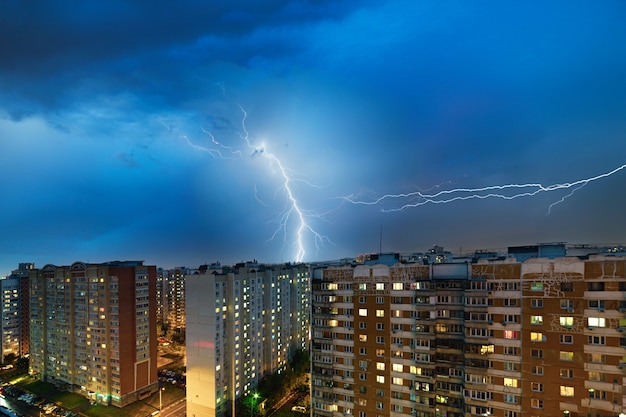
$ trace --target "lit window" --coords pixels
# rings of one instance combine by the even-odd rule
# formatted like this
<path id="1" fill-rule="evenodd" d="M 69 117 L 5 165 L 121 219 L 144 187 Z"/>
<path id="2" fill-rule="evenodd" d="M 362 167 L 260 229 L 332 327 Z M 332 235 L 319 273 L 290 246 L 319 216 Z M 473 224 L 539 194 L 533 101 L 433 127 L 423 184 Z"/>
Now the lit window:
<path id="1" fill-rule="evenodd" d="M 531 282 L 530 289 L 532 291 L 543 291 L 543 283 L 541 282 Z"/>
<path id="2" fill-rule="evenodd" d="M 533 315 L 530 320 L 531 324 L 538 325 L 544 324 L 543 323 L 543 316 L 539 315 Z"/>
<path id="3" fill-rule="evenodd" d="M 393 287 L 392 285 L 393 290 L 403 290 L 403 283 L 401 282 L 396 282 L 398 283 L 393 283 Z"/>
<path id="4" fill-rule="evenodd" d="M 518 387 L 518 380 L 513 378 L 504 378 L 504 384 L 502 385 L 509 387 Z"/>
<path id="5" fill-rule="evenodd" d="M 571 316 L 561 316 L 559 319 L 560 324 L 563 326 L 569 327 L 573 326 L 574 322 L 574 318 Z"/>
<path id="6" fill-rule="evenodd" d="M 366 342 L 367 340 L 367 335 L 363 334 L 360 334 L 359 337 L 359 341 L 362 342 Z"/>
<path id="7" fill-rule="evenodd" d="M 380 309 L 378 310 L 376 310 L 376 317 L 384 317 L 384 310 Z"/>
<path id="8" fill-rule="evenodd" d="M 606 322 L 605 318 L 597 317 L 589 317 L 588 320 L 588 326 L 591 327 L 605 327 L 606 325 L 605 321 Z"/>
<path id="9" fill-rule="evenodd" d="M 403 378 L 395 377 L 393 377 L 392 380 L 392 384 L 397 385 L 403 385 Z"/>
<path id="10" fill-rule="evenodd" d="M 518 339 L 518 333 L 517 331 L 509 330 L 505 330 L 504 333 L 503 337 L 506 339 Z"/>
<path id="11" fill-rule="evenodd" d="M 384 383 L 385 381 L 385 377 L 381 375 L 377 375 L 376 378 L 376 382 L 380 383 Z"/>
<path id="12" fill-rule="evenodd" d="M 367 309 L 363 308 L 361 309 L 359 309 L 359 316 L 366 317 L 368 312 L 367 313 Z"/>
<path id="13" fill-rule="evenodd" d="M 574 395 L 574 387 L 568 386 L 560 386 L 560 395 L 562 396 L 569 397 L 573 397 Z"/>
<path id="14" fill-rule="evenodd" d="M 574 352 L 572 351 L 560 351 L 560 360 L 565 361 L 573 361 L 574 357 Z"/>
<path id="15" fill-rule="evenodd" d="M 542 392 L 543 390 L 543 384 L 541 383 L 535 382 L 531 382 L 531 390 L 537 392 Z"/>
<path id="16" fill-rule="evenodd" d="M 378 370 L 384 371 L 385 369 L 385 363 L 383 362 L 377 362 L 376 367 L 377 371 Z"/>
<path id="17" fill-rule="evenodd" d="M 384 290 L 385 288 L 385 284 L 383 283 L 376 283 L 376 290 Z"/>
<path id="18" fill-rule="evenodd" d="M 537 399 L 531 399 L 531 407 L 534 408 L 543 408 L 543 400 Z"/>
<path id="19" fill-rule="evenodd" d="M 403 370 L 403 366 L 402 364 L 398 364 L 394 363 L 392 366 L 393 371 L 400 372 L 404 371 Z"/>

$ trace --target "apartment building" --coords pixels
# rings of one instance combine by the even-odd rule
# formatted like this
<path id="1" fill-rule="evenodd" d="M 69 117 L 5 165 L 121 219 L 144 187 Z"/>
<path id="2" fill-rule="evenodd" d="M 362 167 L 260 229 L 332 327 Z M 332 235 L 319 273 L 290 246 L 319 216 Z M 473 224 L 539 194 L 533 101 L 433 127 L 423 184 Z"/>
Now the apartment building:
<path id="1" fill-rule="evenodd" d="M 536 416 L 617 416 L 624 411 L 626 374 L 626 256 L 586 255 L 578 257 L 542 258 L 525 257 L 523 263 L 510 256 L 494 256 L 456 263 L 397 263 L 391 266 L 354 264 L 312 269 L 312 414 L 319 417 L 354 415 L 359 417 L 392 416 L 444 417 L 479 416 L 517 417 Z"/>
<path id="2" fill-rule="evenodd" d="M 0 288 L 2 315 L 0 323 L 0 333 L 2 338 L 0 344 L 0 360 L 4 363 L 8 355 L 18 357 L 29 353 L 29 317 L 28 294 L 28 281 L 29 271 L 34 268 L 34 264 L 30 263 L 20 263 L 17 269 L 12 271 L 11 275 L 0 279 Z"/>
<path id="3" fill-rule="evenodd" d="M 235 416 L 235 400 L 252 393 L 264 376 L 282 371 L 296 351 L 308 348 L 309 328 L 309 279 L 308 266 L 304 264 L 261 265 L 255 262 L 248 262 L 229 267 L 205 269 L 200 273 L 185 277 L 187 328 L 186 346 L 187 350 L 187 415 L 198 417 Z"/>
<path id="4" fill-rule="evenodd" d="M 99 264 L 77 262 L 69 266 L 47 265 L 40 269 L 33 269 L 29 276 L 30 298 L 30 374 L 64 389 L 82 394 L 94 402 L 121 407 L 148 396 L 158 390 L 157 371 L 156 310 L 156 267 L 145 266 L 142 261 L 115 261 Z"/>
<path id="5" fill-rule="evenodd" d="M 185 306 L 186 299 L 185 296 L 185 277 L 195 272 L 185 268 L 176 268 L 165 271 L 163 280 L 164 302 L 163 315 L 164 319 L 164 323 L 167 329 L 167 333 L 169 337 L 173 337 L 177 340 L 182 342 L 185 338 L 186 323 Z"/>

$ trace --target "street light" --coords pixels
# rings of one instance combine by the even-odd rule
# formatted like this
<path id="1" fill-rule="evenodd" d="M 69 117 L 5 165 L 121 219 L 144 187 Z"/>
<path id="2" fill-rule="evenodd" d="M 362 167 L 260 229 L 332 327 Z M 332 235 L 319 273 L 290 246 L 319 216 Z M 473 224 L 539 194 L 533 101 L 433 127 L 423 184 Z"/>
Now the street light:
<path id="1" fill-rule="evenodd" d="M 161 387 L 159 390 L 159 413 L 161 413 L 162 409 L 162 391 L 166 390 L 165 389 L 165 387 Z"/>

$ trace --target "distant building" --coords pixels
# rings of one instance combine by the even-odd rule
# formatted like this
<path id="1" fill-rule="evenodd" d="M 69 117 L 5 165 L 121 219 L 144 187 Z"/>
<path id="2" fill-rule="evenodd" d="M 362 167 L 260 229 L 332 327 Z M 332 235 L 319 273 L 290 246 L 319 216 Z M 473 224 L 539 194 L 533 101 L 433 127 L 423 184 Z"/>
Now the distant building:
<path id="1" fill-rule="evenodd" d="M 169 337 L 173 337 L 180 341 L 184 341 L 186 327 L 185 304 L 185 277 L 194 273 L 194 270 L 182 267 L 164 271 L 163 280 L 163 295 L 164 305 L 163 310 L 164 324 L 167 329 Z"/>
<path id="2" fill-rule="evenodd" d="M 140 261 L 115 262 L 97 264 L 77 262 L 69 266 L 46 265 L 41 269 L 32 269 L 29 276 L 30 296 L 30 374 L 63 389 L 79 393 L 98 403 L 121 407 L 148 396 L 158 390 L 157 371 L 156 310 L 156 267 L 146 266 Z"/>
<path id="3" fill-rule="evenodd" d="M 296 351 L 308 348 L 309 326 L 309 279 L 308 266 L 304 264 L 264 265 L 249 261 L 232 267 L 204 268 L 200 274 L 185 276 L 187 328 L 186 342 L 187 348 L 187 415 L 198 417 L 235 416 L 235 401 L 239 398 L 251 394 L 264 376 L 282 371 Z"/>
<path id="4" fill-rule="evenodd" d="M 0 331 L 1 337 L 0 350 L 0 360 L 4 363 L 6 355 L 14 355 L 18 357 L 29 353 L 29 314 L 28 291 L 28 279 L 29 273 L 34 267 L 34 263 L 20 263 L 18 269 L 12 271 L 11 275 L 0 280 L 0 293 L 2 297 L 1 307 L 2 315 L 0 323 Z"/>
<path id="5" fill-rule="evenodd" d="M 343 266 L 318 267 L 312 270 L 312 417 L 354 416 L 433 417 L 617 416 L 626 411 L 626 257 L 621 250 L 590 249 L 579 257 L 563 257 L 566 251 L 551 245 L 547 247 L 515 249 L 507 256 L 479 256 L 467 263 L 397 263 L 393 265 L 348 264 Z"/>

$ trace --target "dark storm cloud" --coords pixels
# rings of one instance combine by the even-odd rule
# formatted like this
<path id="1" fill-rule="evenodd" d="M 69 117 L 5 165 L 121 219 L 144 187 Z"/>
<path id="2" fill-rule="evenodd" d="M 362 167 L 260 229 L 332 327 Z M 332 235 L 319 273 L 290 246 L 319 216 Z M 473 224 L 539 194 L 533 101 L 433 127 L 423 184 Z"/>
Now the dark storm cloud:
<path id="1" fill-rule="evenodd" d="M 0 7 L 0 85 L 4 91 L 5 105 L 12 116 L 20 118 L 39 109 L 55 109 L 71 105 L 77 95 L 88 93 L 96 94 L 105 91 L 143 89 L 165 97 L 176 97 L 177 88 L 189 75 L 190 65 L 205 65 L 212 62 L 232 62 L 245 66 L 262 58 L 294 53 L 298 47 L 296 38 L 271 36 L 271 28 L 298 27 L 322 20 L 340 18 L 351 11 L 352 2 L 271 0 L 267 1 L 200 1 L 180 2 L 168 1 L 159 3 L 115 1 L 99 2 L 45 2 L 35 6 L 21 2 L 3 2 Z M 170 87 L 162 85 L 165 78 L 171 83 Z"/>
<path id="2" fill-rule="evenodd" d="M 0 168 L 0 191 L 3 204 L 0 214 L 0 274 L 24 261 L 61 262 L 139 257 L 164 266 L 253 258 L 275 261 L 294 259 L 293 217 L 286 232 L 277 228 L 288 204 L 277 156 L 292 179 L 291 187 L 312 225 L 334 243 L 316 249 L 311 234 L 307 234 L 307 259 L 332 259 L 378 249 L 381 225 L 384 231 L 383 250 L 419 251 L 437 242 L 454 248 L 488 248 L 550 240 L 586 242 L 621 240 L 626 224 L 618 209 L 626 203 L 623 189 L 625 171 L 582 188 L 546 214 L 549 206 L 570 191 L 511 201 L 485 199 L 424 206 L 395 213 L 381 213 L 381 206 L 353 206 L 340 197 L 350 195 L 374 199 L 382 194 L 531 182 L 556 184 L 601 174 L 626 163 L 626 55 L 622 53 L 626 32 L 626 7 L 622 1 L 595 3 L 563 1 L 545 3 L 373 1 L 301 1 L 115 2 L 2 2 L 0 6 Z"/>

